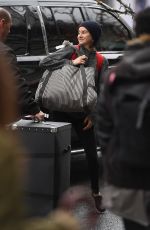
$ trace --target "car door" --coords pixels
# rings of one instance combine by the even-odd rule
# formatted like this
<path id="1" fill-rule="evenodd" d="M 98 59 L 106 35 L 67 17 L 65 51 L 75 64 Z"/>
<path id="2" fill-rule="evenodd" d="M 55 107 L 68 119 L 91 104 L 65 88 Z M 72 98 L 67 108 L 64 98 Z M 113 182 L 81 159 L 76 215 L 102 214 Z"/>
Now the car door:
<path id="1" fill-rule="evenodd" d="M 78 26 L 84 19 L 82 12 L 80 7 L 64 6 L 53 6 L 47 5 L 45 4 L 40 7 L 42 14 L 44 23 L 46 30 L 48 45 L 49 52 L 53 51 L 54 47 L 61 45 L 64 40 L 68 40 L 74 44 L 77 44 L 77 32 Z"/>

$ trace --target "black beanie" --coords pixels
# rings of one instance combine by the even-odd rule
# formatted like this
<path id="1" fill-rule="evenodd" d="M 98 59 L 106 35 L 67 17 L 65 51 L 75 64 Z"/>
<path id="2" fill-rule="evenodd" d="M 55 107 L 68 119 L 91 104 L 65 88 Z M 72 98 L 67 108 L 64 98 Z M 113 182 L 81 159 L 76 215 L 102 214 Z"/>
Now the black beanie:
<path id="1" fill-rule="evenodd" d="M 94 45 L 96 44 L 99 39 L 101 35 L 101 27 L 97 22 L 93 21 L 86 21 L 82 22 L 79 26 L 80 29 L 80 27 L 84 27 L 88 30 L 92 37 L 94 41 Z"/>

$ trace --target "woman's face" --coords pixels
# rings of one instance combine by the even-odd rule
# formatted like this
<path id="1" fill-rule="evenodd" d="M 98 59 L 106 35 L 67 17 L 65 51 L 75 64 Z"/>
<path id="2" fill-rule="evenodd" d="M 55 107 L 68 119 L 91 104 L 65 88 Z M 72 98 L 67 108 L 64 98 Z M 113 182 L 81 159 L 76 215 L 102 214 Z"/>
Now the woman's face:
<path id="1" fill-rule="evenodd" d="M 77 37 L 79 45 L 82 45 L 86 47 L 90 47 L 93 46 L 93 39 L 91 35 L 88 30 L 84 27 L 80 27 L 78 31 L 78 36 Z"/>

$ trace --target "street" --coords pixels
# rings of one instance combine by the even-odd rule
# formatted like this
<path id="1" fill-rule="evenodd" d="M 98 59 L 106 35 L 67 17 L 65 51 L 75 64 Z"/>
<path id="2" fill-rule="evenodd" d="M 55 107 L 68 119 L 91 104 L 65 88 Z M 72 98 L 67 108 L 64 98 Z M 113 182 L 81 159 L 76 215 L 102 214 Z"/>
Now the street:
<path id="1" fill-rule="evenodd" d="M 89 221 L 85 218 L 84 217 L 84 213 L 86 213 L 86 207 L 83 207 L 83 206 L 78 209 L 78 213 L 76 213 L 76 215 L 78 218 L 80 222 L 83 226 L 83 229 L 90 230 L 124 230 L 124 228 L 121 219 L 108 211 L 107 211 L 103 214 L 100 215 L 96 224 L 94 227 L 89 227 L 88 222 Z"/>
<path id="2" fill-rule="evenodd" d="M 121 218 L 111 213 L 107 210 L 106 210 L 104 214 L 99 215 L 95 226 L 93 227 L 89 226 L 89 222 L 88 224 L 89 219 L 87 216 L 88 208 L 85 204 L 81 204 L 74 212 L 75 216 L 78 218 L 83 230 L 85 229 L 88 230 L 124 230 L 123 224 Z M 72 186 L 80 184 L 81 185 L 85 185 L 90 187 L 89 182 L 86 162 L 84 161 L 80 162 L 77 162 L 76 165 L 74 164 L 71 171 L 71 184 Z M 102 187 L 102 186 L 103 185 L 99 186 Z"/>

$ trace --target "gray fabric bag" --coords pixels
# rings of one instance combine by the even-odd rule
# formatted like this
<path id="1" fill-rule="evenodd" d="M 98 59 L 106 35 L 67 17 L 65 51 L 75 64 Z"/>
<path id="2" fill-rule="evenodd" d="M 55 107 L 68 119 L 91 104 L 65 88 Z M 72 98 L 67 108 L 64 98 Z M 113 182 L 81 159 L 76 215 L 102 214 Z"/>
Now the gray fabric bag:
<path id="1" fill-rule="evenodd" d="M 81 64 L 80 67 L 74 66 L 70 64 L 65 64 L 62 68 L 52 71 L 46 70 L 43 75 L 40 81 L 36 92 L 35 99 L 39 102 L 41 106 L 51 111 L 73 112 L 92 111 L 96 105 L 97 99 L 97 94 L 95 88 L 95 69 L 92 67 L 85 67 Z M 78 49 L 74 47 L 78 56 L 81 54 Z M 59 56 L 59 51 L 58 54 Z"/>

